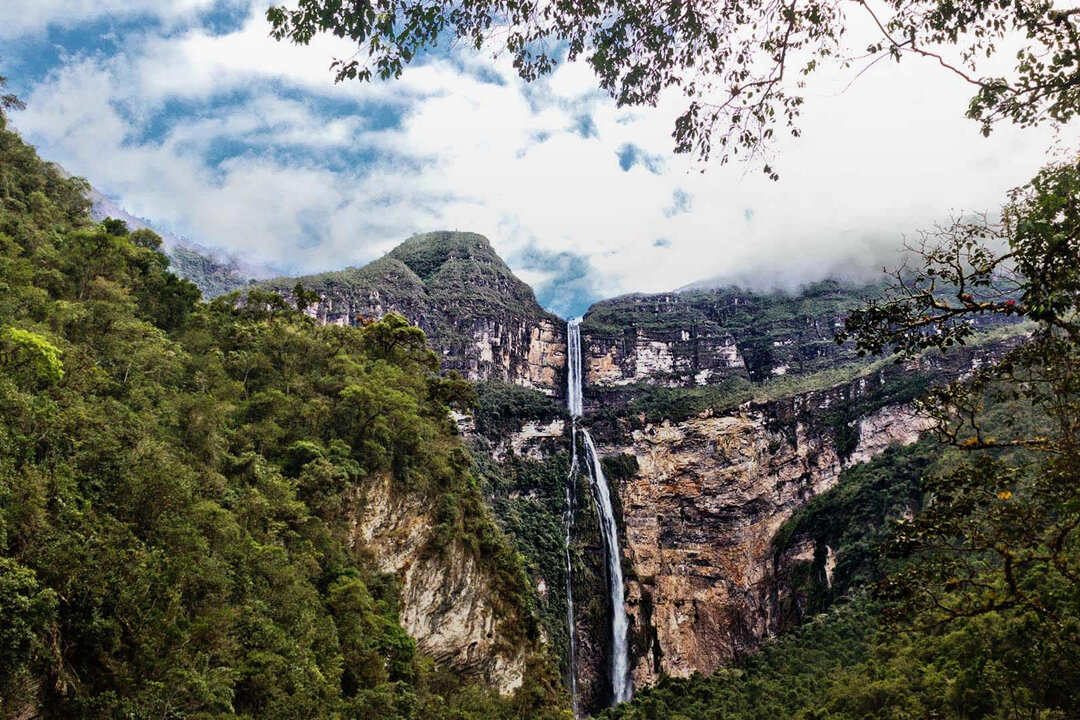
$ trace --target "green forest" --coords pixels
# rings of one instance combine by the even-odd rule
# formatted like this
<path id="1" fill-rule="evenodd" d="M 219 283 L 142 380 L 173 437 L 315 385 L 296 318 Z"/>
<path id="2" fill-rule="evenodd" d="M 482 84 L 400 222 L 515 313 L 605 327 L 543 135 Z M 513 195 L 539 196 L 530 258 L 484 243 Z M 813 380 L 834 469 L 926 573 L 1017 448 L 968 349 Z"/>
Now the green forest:
<path id="1" fill-rule="evenodd" d="M 495 600 L 503 611 L 502 642 L 535 641 L 537 625 L 520 559 L 492 522 L 447 409 L 475 403 L 472 387 L 453 375 L 443 377 L 422 333 L 394 314 L 363 328 L 321 327 L 273 294 L 256 290 L 203 303 L 195 286 L 171 274 L 154 232 L 128 232 L 122 222 L 90 222 L 83 181 L 64 177 L 10 130 L 0 124 L 0 618 L 0 715 L 16 716 L 34 706 L 47 717 L 266 717 L 461 718 L 541 717 L 562 700 L 545 657 L 536 657 L 525 687 L 510 700 L 423 657 L 399 621 L 399 581 L 349 545 L 349 524 L 367 484 L 388 476 L 398 492 L 428 498 L 438 519 L 424 552 L 439 554 L 456 543 L 480 559 L 497 583 Z"/>

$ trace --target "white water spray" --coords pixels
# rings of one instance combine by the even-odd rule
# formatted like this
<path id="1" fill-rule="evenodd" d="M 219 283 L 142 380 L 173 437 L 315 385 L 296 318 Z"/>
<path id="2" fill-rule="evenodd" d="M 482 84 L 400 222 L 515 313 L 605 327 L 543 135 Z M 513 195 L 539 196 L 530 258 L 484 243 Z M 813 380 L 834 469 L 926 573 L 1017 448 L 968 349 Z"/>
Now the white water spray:
<path id="1" fill-rule="evenodd" d="M 624 585 L 617 529 L 610 489 L 592 439 L 587 430 L 578 427 L 577 419 L 583 415 L 580 319 L 568 322 L 568 408 L 573 420 L 574 447 L 571 473 L 575 472 L 577 463 L 576 448 L 576 436 L 579 429 L 583 437 L 591 490 L 599 517 L 608 570 L 610 603 L 612 607 L 612 637 L 610 675 L 614 703 L 629 701 L 632 691 L 629 675 L 628 622 L 624 598 Z M 571 618 L 572 652 L 574 641 L 573 623 Z M 576 691 L 576 682 L 571 686 Z"/>

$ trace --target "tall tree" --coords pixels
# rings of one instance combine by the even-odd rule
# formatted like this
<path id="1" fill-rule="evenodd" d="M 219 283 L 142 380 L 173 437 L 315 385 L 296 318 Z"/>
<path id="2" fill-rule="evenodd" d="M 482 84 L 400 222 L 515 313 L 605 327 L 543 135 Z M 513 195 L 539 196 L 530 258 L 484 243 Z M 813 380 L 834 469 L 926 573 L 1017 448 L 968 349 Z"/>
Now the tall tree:
<path id="1" fill-rule="evenodd" d="M 966 113 L 988 134 L 1003 119 L 1027 126 L 1046 121 L 1061 123 L 1073 118 L 1080 106 L 1080 10 L 1067 0 L 723 0 L 708 3 L 679 0 L 595 0 L 590 2 L 515 0 L 294 0 L 295 4 L 271 7 L 267 13 L 274 37 L 305 45 L 323 32 L 357 43 L 357 54 L 332 61 L 336 80 L 397 77 L 421 53 L 455 42 L 508 53 L 521 77 L 528 81 L 550 72 L 562 58 L 585 60 L 597 73 L 599 85 L 621 105 L 655 105 L 666 91 L 682 92 L 688 103 L 673 130 L 676 150 L 706 158 L 717 152 L 721 163 L 739 155 L 755 158 L 781 128 L 798 136 L 805 78 L 826 65 L 858 72 L 879 61 L 918 56 L 963 79 L 974 90 Z M 1016 57 L 1010 74 L 1002 76 L 987 75 L 983 64 L 1000 51 Z M 777 177 L 766 163 L 765 173 Z"/>
<path id="2" fill-rule="evenodd" d="M 25 104 L 14 94 L 5 92 L 8 82 L 8 78 L 0 74 L 0 130 L 5 126 L 5 116 L 7 111 L 16 110 L 21 110 L 25 108 Z"/>
<path id="3" fill-rule="evenodd" d="M 995 653 L 1010 683 L 1025 691 L 1028 703 L 1069 713 L 1080 703 L 1080 459 L 1080 161 L 1047 165 L 1029 184 L 1013 192 L 1000 220 L 960 220 L 927 237 L 913 256 L 922 261 L 897 272 L 891 293 L 849 316 L 837 340 L 854 339 L 860 349 L 874 353 L 892 350 L 901 360 L 927 349 L 946 349 L 971 337 L 973 322 L 986 315 L 1019 316 L 1030 320 L 1030 338 L 996 362 L 976 367 L 968 377 L 937 390 L 922 402 L 942 441 L 961 449 L 966 456 L 955 468 L 925 481 L 929 499 L 923 512 L 900 524 L 890 550 L 911 560 L 906 570 L 884 580 L 877 589 L 891 616 L 929 631 L 989 618 L 998 638 Z"/>

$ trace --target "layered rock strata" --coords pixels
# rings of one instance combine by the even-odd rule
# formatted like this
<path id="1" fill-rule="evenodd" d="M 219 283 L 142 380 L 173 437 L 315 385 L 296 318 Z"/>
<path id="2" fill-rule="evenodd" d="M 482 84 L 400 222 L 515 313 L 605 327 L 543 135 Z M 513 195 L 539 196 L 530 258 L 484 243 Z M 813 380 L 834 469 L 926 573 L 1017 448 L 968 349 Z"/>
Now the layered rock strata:
<path id="1" fill-rule="evenodd" d="M 834 485 L 844 467 L 868 459 L 893 443 L 907 444 L 915 441 L 931 422 L 906 407 L 889 405 L 857 420 L 859 441 L 848 457 L 841 458 L 833 441 L 798 418 L 822 411 L 838 401 L 837 393 L 858 392 L 855 387 L 805 394 L 776 403 L 744 406 L 723 417 L 701 416 L 674 423 L 651 424 L 633 432 L 631 443 L 611 451 L 633 454 L 639 467 L 636 476 L 621 488 L 626 534 L 625 556 L 633 568 L 627 602 L 634 614 L 640 639 L 634 674 L 636 686 L 653 682 L 661 674 L 685 676 L 695 671 L 707 673 L 749 651 L 777 629 L 776 601 L 772 594 L 773 538 L 780 526 L 807 500 Z M 776 419 L 793 418 L 793 423 L 782 427 Z"/>
<path id="2" fill-rule="evenodd" d="M 264 284 L 293 303 L 296 283 L 319 297 L 303 311 L 323 324 L 361 325 L 395 311 L 426 332 L 430 346 L 439 354 L 443 370 L 456 370 L 471 381 L 499 380 L 531 388 L 552 396 L 563 394 L 565 382 L 566 336 L 563 321 L 539 307 L 532 290 L 512 273 L 484 237 L 473 233 L 437 232 L 412 237 L 383 257 L 363 267 L 302 277 L 270 281 Z"/>

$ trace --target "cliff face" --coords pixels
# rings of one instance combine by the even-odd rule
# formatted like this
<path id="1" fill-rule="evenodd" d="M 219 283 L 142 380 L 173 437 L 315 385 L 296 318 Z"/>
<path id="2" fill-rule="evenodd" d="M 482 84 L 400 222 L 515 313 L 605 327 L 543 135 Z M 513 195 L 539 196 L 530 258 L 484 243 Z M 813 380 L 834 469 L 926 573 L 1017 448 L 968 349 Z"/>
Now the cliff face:
<path id="1" fill-rule="evenodd" d="M 540 308 L 531 289 L 512 274 L 484 237 L 473 233 L 439 232 L 415 236 L 367 266 L 306 277 L 270 281 L 267 285 L 290 300 L 296 282 L 317 293 L 320 300 L 305 311 L 325 324 L 357 325 L 395 311 L 425 331 L 445 370 L 455 370 L 472 381 L 497 379 L 555 395 L 562 394 L 566 351 L 564 321 Z"/>
<path id="2" fill-rule="evenodd" d="M 773 543 L 779 529 L 803 504 L 837 484 L 843 470 L 869 461 L 891 447 L 913 444 L 933 423 L 915 412 L 910 402 L 931 384 L 958 377 L 997 356 L 1016 342 L 1016 338 L 977 348 L 965 348 L 943 356 L 935 354 L 903 366 L 887 365 L 848 382 L 765 401 L 747 402 L 718 412 L 711 409 L 684 418 L 650 421 L 626 412 L 617 422 L 617 431 L 608 431 L 602 453 L 614 465 L 633 469 L 622 477 L 610 472 L 622 504 L 624 564 L 627 568 L 627 603 L 633 622 L 633 670 L 636 687 L 653 682 L 662 674 L 685 676 L 697 671 L 707 673 L 755 649 L 763 640 L 797 623 L 800 598 L 792 597 L 791 569 L 811 562 L 822 571 L 827 585 L 836 559 L 831 547 L 799 540 L 779 554 Z"/>
<path id="3" fill-rule="evenodd" d="M 401 581 L 401 622 L 422 652 L 466 675 L 480 678 L 503 694 L 511 694 L 523 684 L 528 661 L 537 648 L 524 644 L 510 648 L 502 641 L 504 630 L 500 623 L 507 621 L 493 601 L 495 597 L 490 576 L 482 571 L 471 553 L 458 542 L 438 553 L 427 548 L 435 524 L 431 507 L 417 494 L 396 492 L 389 477 L 367 489 L 354 511 L 351 539 L 355 551 L 370 554 L 383 572 L 395 574 Z"/>
<path id="4" fill-rule="evenodd" d="M 671 387 L 705 385 L 736 377 L 759 382 L 782 374 L 809 372 L 827 367 L 830 363 L 853 360 L 851 350 L 836 346 L 831 337 L 849 309 L 877 288 L 847 286 L 828 281 L 810 286 L 797 294 L 751 292 L 730 288 L 649 295 L 630 295 L 600 302 L 591 307 L 584 319 L 582 333 L 588 340 L 588 384 L 597 387 L 625 385 L 639 381 Z"/>
<path id="5" fill-rule="evenodd" d="M 722 289 L 617 298 L 593 305 L 582 324 L 586 414 L 615 493 L 626 578 L 635 686 L 642 687 L 661 676 L 708 672 L 744 654 L 793 622 L 786 569 L 814 559 L 827 577 L 831 570 L 830 548 L 799 541 L 779 554 L 772 543 L 780 526 L 811 498 L 836 484 L 843 469 L 871 459 L 892 446 L 914 443 L 929 422 L 911 412 L 910 401 L 934 378 L 952 377 L 978 362 L 980 350 L 946 361 L 930 357 L 919 365 L 869 373 L 850 347 L 836 346 L 831 337 L 848 311 L 877 290 L 823 281 L 795 295 Z M 569 673 L 564 517 L 572 440 L 561 398 L 565 393 L 567 348 L 565 323 L 539 308 L 534 297 L 477 234 L 434 233 L 414 238 L 367 267 L 299 279 L 320 297 L 306 312 L 325 323 L 361 324 L 393 310 L 425 330 L 444 365 L 479 383 L 480 406 L 472 416 L 458 418 L 487 501 L 526 562 L 546 640 Z M 397 496 L 387 488 L 374 488 L 356 515 L 355 542 L 402 579 L 403 622 L 425 653 L 509 692 L 521 684 L 528 656 L 500 642 L 500 621 L 487 581 L 468 552 L 452 547 L 436 558 L 422 551 L 433 524 L 430 512 Z M 575 509 L 570 551 L 580 708 L 589 713 L 609 703 L 610 616 L 599 527 L 587 481 L 581 474 L 569 490 Z M 288 298 L 295 279 L 272 284 Z M 773 397 L 770 401 L 745 402 L 748 397 Z"/>
<path id="6" fill-rule="evenodd" d="M 859 441 L 848 457 L 842 459 L 833 440 L 804 419 L 862 392 L 857 384 L 811 393 L 773 403 L 744 406 L 723 417 L 695 417 L 676 423 L 649 424 L 633 432 L 630 444 L 612 450 L 632 454 L 637 460 L 638 474 L 621 487 L 625 524 L 625 553 L 636 578 L 628 583 L 628 604 L 639 628 L 634 675 L 637 687 L 654 681 L 660 673 L 684 676 L 696 671 L 707 673 L 753 648 L 779 627 L 772 580 L 774 534 L 798 506 L 835 484 L 843 467 L 869 458 L 891 445 L 913 443 L 929 423 L 904 406 L 889 405 L 857 420 Z"/>
<path id="7" fill-rule="evenodd" d="M 628 328 L 621 338 L 598 337 L 590 338 L 583 364 L 587 368 L 586 383 L 594 387 L 612 387 L 641 382 L 669 386 L 705 385 L 730 377 L 748 378 L 746 366 L 733 337 L 725 334 L 711 335 L 698 335 L 695 330 L 679 328 L 672 331 L 649 331 L 638 328 Z"/>

